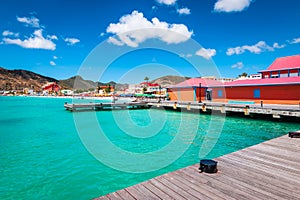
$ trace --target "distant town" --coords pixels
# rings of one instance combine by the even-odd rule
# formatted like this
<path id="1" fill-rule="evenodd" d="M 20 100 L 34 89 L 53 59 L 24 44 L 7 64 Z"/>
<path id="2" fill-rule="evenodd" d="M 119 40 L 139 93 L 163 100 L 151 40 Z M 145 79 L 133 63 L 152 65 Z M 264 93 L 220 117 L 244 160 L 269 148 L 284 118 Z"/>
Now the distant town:
<path id="1" fill-rule="evenodd" d="M 114 82 L 106 83 L 90 83 L 94 81 L 86 80 L 79 76 L 74 76 L 67 80 L 60 81 L 53 78 L 46 77 L 46 81 L 40 78 L 44 76 L 28 71 L 22 70 L 8 70 L 1 68 L 0 75 L 7 74 L 7 71 L 11 71 L 11 77 L 6 77 L 5 82 L 0 85 L 0 95 L 5 96 L 17 96 L 21 95 L 36 96 L 78 96 L 101 97 L 106 97 L 114 95 L 127 97 L 138 96 L 155 97 L 167 95 L 167 88 L 192 78 L 189 77 L 173 76 L 164 76 L 151 81 L 149 77 L 144 78 L 143 82 L 135 84 L 119 84 Z M 222 82 L 222 83 L 229 82 L 236 80 L 257 79 L 261 79 L 261 74 L 248 75 L 247 73 L 243 73 L 236 78 L 219 78 L 212 76 L 202 77 L 203 80 L 216 80 Z M 23 84 L 10 83 L 10 79 L 18 77 L 14 72 L 20 72 L 28 78 L 28 80 L 22 80 Z M 33 74 L 37 77 L 32 78 L 31 76 L 29 79 L 27 74 Z M 31 85 L 31 83 L 35 78 L 37 83 Z M 74 89 L 74 84 L 76 80 L 76 89 Z"/>
<path id="2" fill-rule="evenodd" d="M 196 101 L 200 102 L 204 100 L 222 102 L 227 102 L 232 100 L 245 101 L 256 103 L 263 101 L 267 103 L 294 104 L 298 104 L 300 100 L 299 92 L 300 88 L 300 55 L 296 55 L 278 58 L 265 70 L 260 71 L 256 74 L 249 75 L 245 73 L 240 74 L 237 78 L 221 78 L 212 76 L 195 78 L 172 76 L 166 76 L 150 81 L 150 77 L 145 77 L 141 83 L 133 84 L 119 84 L 114 82 L 106 83 L 98 83 L 88 80 L 84 80 L 81 76 L 76 76 L 69 79 L 59 81 L 52 78 L 42 76 L 32 72 L 16 70 L 6 70 L 1 67 L 2 77 L 5 72 L 7 77 L 10 73 L 11 77 L 2 78 L 2 85 L 0 89 L 0 95 L 7 96 L 19 95 L 40 96 L 68 96 L 91 97 L 134 97 L 157 98 L 162 98 L 173 101 Z M 8 81 L 17 77 L 16 83 L 21 80 L 25 81 L 23 88 L 19 85 Z"/>

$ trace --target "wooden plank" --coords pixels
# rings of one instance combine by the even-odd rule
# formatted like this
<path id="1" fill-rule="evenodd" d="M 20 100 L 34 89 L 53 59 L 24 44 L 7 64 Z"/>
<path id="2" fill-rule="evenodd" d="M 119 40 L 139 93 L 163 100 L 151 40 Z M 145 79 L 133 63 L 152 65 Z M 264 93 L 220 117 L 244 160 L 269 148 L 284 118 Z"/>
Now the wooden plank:
<path id="1" fill-rule="evenodd" d="M 160 190 L 164 191 L 167 195 L 174 199 L 185 199 L 184 196 L 181 195 L 175 192 L 158 181 L 154 178 L 148 181 L 152 183 L 150 184 L 152 184 L 156 187 L 161 189 Z"/>
<path id="2" fill-rule="evenodd" d="M 137 185 L 132 186 L 126 189 L 134 198 L 139 199 L 151 200 L 152 199 L 160 199 L 159 197 L 154 194 L 142 185 L 141 184 L 137 184 Z"/>
<path id="3" fill-rule="evenodd" d="M 106 194 L 106 196 L 102 196 L 97 198 L 92 199 L 94 200 L 110 200 L 107 196 Z"/>
<path id="4" fill-rule="evenodd" d="M 111 193 L 106 196 L 111 200 L 122 200 L 123 199 L 118 193 L 114 192 L 115 193 Z"/>
<path id="5" fill-rule="evenodd" d="M 135 198 L 128 193 L 127 190 L 123 189 L 123 190 L 116 191 L 116 192 L 122 199 L 127 200 L 135 200 Z"/>
<path id="6" fill-rule="evenodd" d="M 276 154 L 280 156 L 281 155 L 286 155 L 290 156 L 294 159 L 296 160 L 300 160 L 300 154 L 299 152 L 291 151 L 290 149 L 277 146 L 272 145 L 265 143 L 259 146 L 255 148 L 258 149 L 266 151 L 271 151 L 276 152 Z"/>
<path id="7" fill-rule="evenodd" d="M 281 155 L 285 155 L 285 157 L 284 158 L 290 161 L 299 162 L 300 162 L 300 157 L 295 156 L 294 154 L 286 150 L 281 149 L 274 147 L 262 145 L 260 146 L 255 147 L 257 148 L 252 148 L 252 150 L 257 151 L 263 152 L 264 153 L 268 153 L 275 156 Z"/>
<path id="8" fill-rule="evenodd" d="M 218 161 L 229 167 L 223 168 L 221 169 L 221 173 L 223 173 L 229 176 L 233 176 L 237 179 L 239 179 L 249 183 L 256 187 L 261 188 L 266 191 L 272 193 L 277 196 L 281 199 L 292 199 L 297 194 L 292 190 L 286 189 L 289 187 L 285 187 L 285 184 L 275 178 L 269 176 L 256 170 L 252 170 L 247 168 L 246 166 L 242 165 L 238 162 L 234 162 L 234 161 L 228 159 L 218 158 Z"/>
<path id="9" fill-rule="evenodd" d="M 154 178 L 161 183 L 166 187 L 167 187 L 172 190 L 173 190 L 174 193 L 181 194 L 179 195 L 183 196 L 183 198 L 191 200 L 196 200 L 197 198 L 178 186 L 173 181 L 169 181 L 164 178 L 164 176 L 162 176 Z"/>
<path id="10" fill-rule="evenodd" d="M 253 186 L 251 182 L 245 182 L 245 180 L 241 180 L 234 176 L 233 175 L 229 176 L 228 174 L 225 174 L 222 176 L 227 184 L 228 180 L 229 181 L 233 184 L 235 185 L 239 185 L 243 187 L 245 192 L 249 193 L 249 196 L 253 196 L 253 195 L 261 199 L 276 199 L 280 198 L 278 196 L 273 194 L 272 192 L 264 190 L 265 189 L 255 186 Z M 238 174 L 243 176 L 245 176 L 242 174 Z"/>
<path id="11" fill-rule="evenodd" d="M 167 194 L 166 193 L 155 186 L 149 181 L 148 182 L 140 183 L 149 190 L 156 194 L 158 196 L 162 199 L 174 199 L 174 200 L 176 199 L 172 197 Z"/>
<path id="12" fill-rule="evenodd" d="M 194 177 L 192 177 L 182 172 L 178 171 L 175 172 L 173 177 L 177 179 L 183 181 L 181 182 L 196 190 L 198 190 L 206 196 L 208 197 L 206 198 L 221 199 L 231 200 L 235 199 L 223 193 L 216 189 L 205 184 L 203 184 L 195 180 Z"/>
<path id="13" fill-rule="evenodd" d="M 286 174 L 276 170 L 276 169 L 269 168 L 265 166 L 259 165 L 249 161 L 249 160 L 240 159 L 239 157 L 235 157 L 232 155 L 229 156 L 225 159 L 233 160 L 237 162 L 238 163 L 243 163 L 243 165 L 247 165 L 249 171 L 250 170 L 254 171 L 257 173 L 262 173 L 275 179 L 276 180 L 280 181 L 282 183 L 289 183 L 291 188 L 295 189 L 298 188 L 293 186 L 295 185 L 299 185 L 299 182 L 295 181 L 291 176 L 287 177 Z"/>
<path id="14" fill-rule="evenodd" d="M 272 151 L 268 151 L 260 150 L 256 148 L 249 148 L 248 151 L 250 153 L 252 152 L 257 154 L 261 154 L 268 157 L 272 157 L 272 159 L 276 159 L 282 161 L 280 162 L 284 162 L 292 166 L 297 165 L 298 167 L 299 162 L 295 161 L 293 157 L 291 155 L 290 157 L 287 155 L 283 157 L 279 157 L 276 153 Z"/>
<path id="15" fill-rule="evenodd" d="M 281 148 L 290 150 L 290 151 L 298 153 L 297 151 L 297 147 L 298 149 L 300 144 L 299 142 L 299 138 L 291 138 L 288 140 L 280 140 L 276 141 L 276 140 L 268 142 L 265 143 L 265 144 L 278 147 Z M 287 147 L 286 143 L 290 143 L 289 144 Z"/>
<path id="16" fill-rule="evenodd" d="M 278 149 L 276 152 L 276 149 L 264 148 L 260 148 L 259 146 L 256 148 L 252 148 L 249 150 L 253 151 L 269 155 L 276 157 L 278 157 L 279 154 L 281 150 Z M 285 160 L 289 160 L 287 161 L 299 163 L 300 162 L 300 158 L 298 158 L 291 154 L 286 154 L 283 158 L 281 155 L 280 159 L 281 158 Z"/>
<path id="17" fill-rule="evenodd" d="M 249 156 L 254 159 L 258 160 L 262 162 L 268 163 L 277 167 L 278 168 L 296 173 L 296 174 L 300 174 L 300 167 L 299 163 L 293 162 L 288 161 L 283 159 L 283 157 L 278 157 L 280 156 L 275 157 L 268 155 L 255 152 L 251 151 L 248 148 L 247 151 L 240 151 L 239 153 L 244 156 Z"/>
<path id="18" fill-rule="evenodd" d="M 267 197 L 268 197 L 269 199 L 270 195 L 266 195 L 266 193 L 262 190 L 255 188 L 254 187 L 237 179 L 230 177 L 226 176 L 224 174 L 218 173 L 221 175 L 217 176 L 213 175 L 215 174 L 202 174 L 215 179 L 225 184 L 229 185 L 233 185 L 249 197 L 253 198 L 264 199 Z M 251 197 L 254 195 L 256 197 Z M 242 175 L 241 173 L 240 175 Z"/>
<path id="19" fill-rule="evenodd" d="M 182 172 L 184 173 L 191 174 L 195 176 L 195 179 L 199 179 L 203 178 L 207 180 L 208 181 L 206 184 L 219 190 L 229 196 L 236 199 L 243 199 L 248 200 L 249 198 L 249 194 L 243 191 L 242 188 L 236 185 L 228 184 L 230 183 L 226 182 L 225 183 L 217 179 L 213 176 L 210 174 L 200 173 L 202 174 L 197 174 L 194 168 L 187 168 Z M 254 196 L 253 197 L 252 199 L 260 199 Z M 213 174 L 219 176 L 220 176 L 220 172 L 219 174 Z"/>
<path id="20" fill-rule="evenodd" d="M 239 162 L 243 162 L 248 164 L 252 169 L 257 169 L 258 167 L 260 171 L 263 171 L 271 176 L 276 176 L 277 178 L 281 178 L 286 181 L 291 181 L 291 183 L 297 183 L 298 180 L 294 180 L 296 179 L 290 174 L 281 170 L 274 168 L 271 167 L 267 165 L 263 164 L 259 164 L 254 161 L 245 159 L 240 159 L 242 158 L 238 156 L 240 155 L 230 155 L 230 157 L 227 157 L 227 158 L 235 160 Z M 298 179 L 297 176 L 296 178 Z"/>
<path id="21" fill-rule="evenodd" d="M 196 189 L 193 187 L 187 186 L 190 185 L 185 183 L 188 181 L 183 181 L 183 182 L 177 179 L 175 175 L 171 174 L 171 176 L 170 177 L 167 173 L 167 175 L 163 175 L 162 178 L 164 178 L 168 181 L 174 184 L 188 193 L 193 196 L 199 199 L 199 198 L 202 199 L 208 198 L 209 197 L 200 192 L 198 191 L 200 190 Z M 189 197 L 188 199 L 190 199 Z"/>

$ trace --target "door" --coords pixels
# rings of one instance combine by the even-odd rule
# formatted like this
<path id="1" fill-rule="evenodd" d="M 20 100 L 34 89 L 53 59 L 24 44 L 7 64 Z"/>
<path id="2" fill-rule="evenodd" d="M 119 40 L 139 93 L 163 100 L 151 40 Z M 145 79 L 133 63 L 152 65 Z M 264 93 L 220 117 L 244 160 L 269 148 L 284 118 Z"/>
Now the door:
<path id="1" fill-rule="evenodd" d="M 212 91 L 213 90 L 210 89 L 206 90 L 206 100 L 207 100 L 211 101 L 212 99 Z"/>

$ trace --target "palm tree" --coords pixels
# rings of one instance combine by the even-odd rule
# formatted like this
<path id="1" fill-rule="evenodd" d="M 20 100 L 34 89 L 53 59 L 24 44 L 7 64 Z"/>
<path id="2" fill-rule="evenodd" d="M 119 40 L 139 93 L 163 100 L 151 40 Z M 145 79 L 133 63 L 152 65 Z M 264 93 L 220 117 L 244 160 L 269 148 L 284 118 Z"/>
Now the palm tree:
<path id="1" fill-rule="evenodd" d="M 108 95 L 111 91 L 111 85 L 109 83 L 105 89 L 105 91 Z"/>
<path id="2" fill-rule="evenodd" d="M 245 72 L 244 72 L 237 77 L 247 77 L 249 75 Z"/>
<path id="3" fill-rule="evenodd" d="M 146 76 L 144 79 L 147 83 L 149 81 L 149 77 Z"/>

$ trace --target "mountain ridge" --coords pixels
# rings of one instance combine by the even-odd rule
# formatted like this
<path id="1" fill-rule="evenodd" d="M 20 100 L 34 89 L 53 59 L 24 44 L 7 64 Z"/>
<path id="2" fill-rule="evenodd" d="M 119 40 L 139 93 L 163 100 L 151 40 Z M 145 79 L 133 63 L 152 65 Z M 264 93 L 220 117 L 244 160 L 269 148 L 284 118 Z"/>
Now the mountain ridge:
<path id="1" fill-rule="evenodd" d="M 90 80 L 86 80 L 82 77 L 77 75 L 71 77 L 67 79 L 60 80 L 50 77 L 46 76 L 27 70 L 17 69 L 11 70 L 0 67 L 0 90 L 2 91 L 7 90 L 5 91 L 17 90 L 19 91 L 25 88 L 32 89 L 36 91 L 42 91 L 42 86 L 50 82 L 54 82 L 58 83 L 61 87 L 61 89 L 83 90 L 87 90 L 95 88 L 99 86 L 109 85 L 114 86 L 118 90 L 123 90 L 127 89 L 129 84 L 123 83 L 125 84 L 118 83 L 111 81 L 107 83 L 97 82 Z M 190 78 L 189 77 L 185 77 L 169 75 L 167 76 L 163 76 L 155 79 L 149 82 L 158 84 L 164 87 L 177 84 Z"/>

